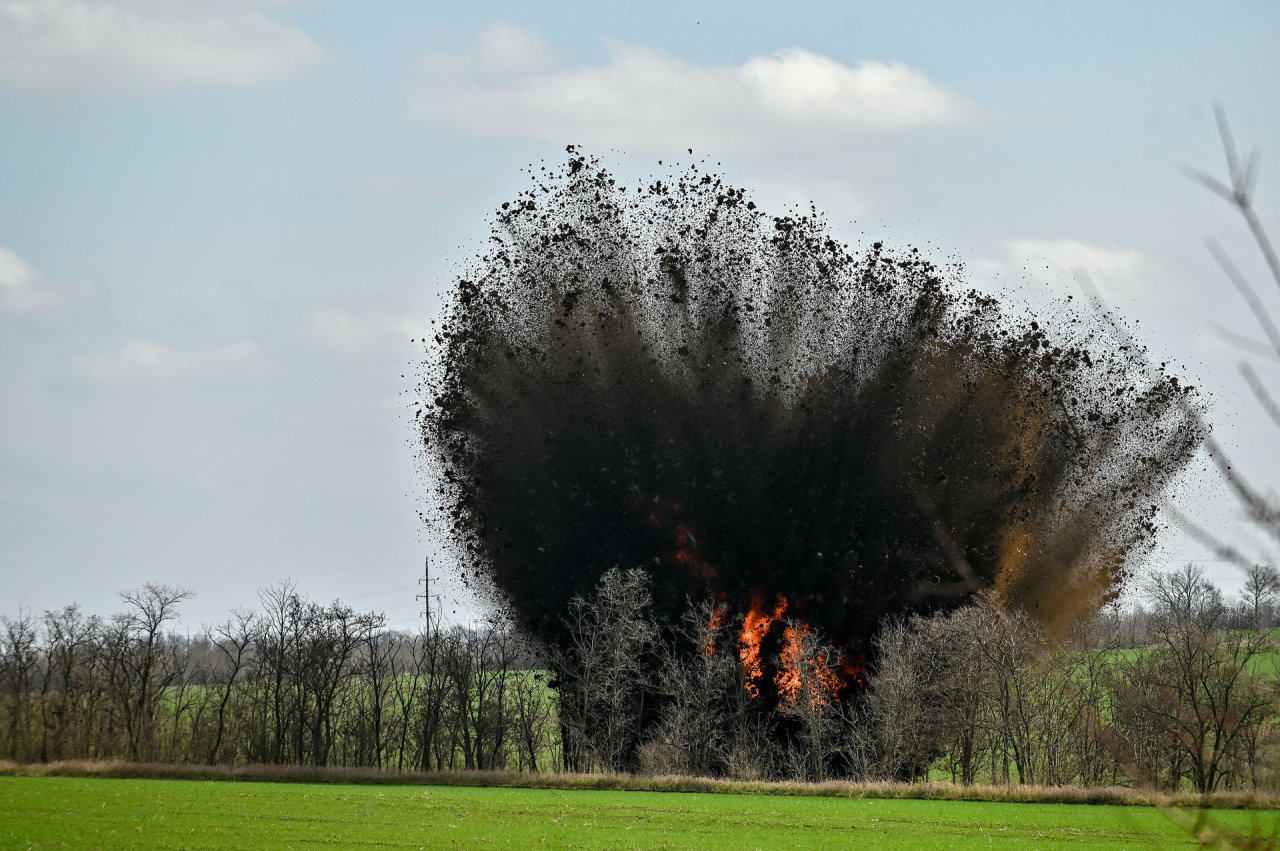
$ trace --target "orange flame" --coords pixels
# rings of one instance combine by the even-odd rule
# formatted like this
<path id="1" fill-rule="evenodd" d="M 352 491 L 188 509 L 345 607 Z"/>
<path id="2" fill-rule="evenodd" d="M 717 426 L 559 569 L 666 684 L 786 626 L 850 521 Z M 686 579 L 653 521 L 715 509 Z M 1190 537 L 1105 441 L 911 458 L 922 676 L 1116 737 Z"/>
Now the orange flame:
<path id="1" fill-rule="evenodd" d="M 811 630 L 807 623 L 785 628 L 779 668 L 775 678 L 779 691 L 779 703 L 783 711 L 794 709 L 807 694 L 812 709 L 819 713 L 830 704 L 844 684 L 840 676 L 830 663 L 826 652 L 818 652 L 812 662 L 811 677 L 805 677 L 804 640 Z"/>
<path id="2" fill-rule="evenodd" d="M 752 598 L 752 605 L 745 618 L 740 638 L 740 656 L 743 666 L 745 678 L 744 687 L 750 697 L 755 698 L 759 695 L 758 681 L 763 677 L 763 663 L 761 655 L 761 644 L 773 625 L 781 618 L 787 607 L 787 600 L 782 595 L 778 595 L 776 607 L 771 615 L 765 612 L 762 598 L 758 595 Z"/>
<path id="3" fill-rule="evenodd" d="M 835 700 L 838 693 L 846 683 L 828 660 L 827 653 L 821 651 L 817 656 L 814 669 L 815 677 L 825 695 L 815 690 L 812 700 L 814 710 L 820 709 L 819 700 L 821 699 L 822 706 L 827 704 L 827 698 Z"/>
<path id="4" fill-rule="evenodd" d="M 780 667 L 775 677 L 775 681 L 778 686 L 780 705 L 784 710 L 795 706 L 799 701 L 803 685 L 802 678 L 803 640 L 810 630 L 807 626 L 797 627 L 788 625 L 784 630 L 783 645 L 780 656 Z"/>

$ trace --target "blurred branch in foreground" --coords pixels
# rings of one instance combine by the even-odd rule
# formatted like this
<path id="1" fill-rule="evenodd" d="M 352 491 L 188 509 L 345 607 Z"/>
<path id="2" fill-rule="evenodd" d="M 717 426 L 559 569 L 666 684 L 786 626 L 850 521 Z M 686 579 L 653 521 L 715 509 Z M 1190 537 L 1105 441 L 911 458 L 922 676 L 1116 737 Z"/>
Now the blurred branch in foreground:
<path id="1" fill-rule="evenodd" d="M 1214 108 L 1227 166 L 1227 178 L 1225 182 L 1202 170 L 1186 169 L 1188 176 L 1228 203 L 1244 220 L 1276 287 L 1280 290 L 1280 258 L 1255 209 L 1254 194 L 1260 159 L 1259 151 L 1253 150 L 1243 159 L 1239 156 L 1224 110 L 1219 103 Z M 1280 543 L 1280 505 L 1273 494 L 1269 494 L 1243 476 L 1222 446 L 1211 436 L 1205 439 L 1210 456 L 1244 509 L 1250 522 L 1261 529 L 1272 541 Z M 1208 248 L 1218 265 L 1247 304 L 1267 342 L 1263 343 L 1235 332 L 1228 332 L 1231 341 L 1250 340 L 1246 350 L 1256 355 L 1280 360 L 1280 327 L 1263 297 L 1217 241 L 1209 240 Z M 1256 566 L 1257 561 L 1186 516 L 1176 512 L 1171 512 L 1179 524 L 1198 540 L 1210 547 L 1217 555 L 1248 571 Z M 1252 365 L 1242 360 L 1239 368 L 1254 397 L 1270 420 L 1280 429 L 1280 407 L 1276 400 L 1277 394 L 1267 386 Z"/>

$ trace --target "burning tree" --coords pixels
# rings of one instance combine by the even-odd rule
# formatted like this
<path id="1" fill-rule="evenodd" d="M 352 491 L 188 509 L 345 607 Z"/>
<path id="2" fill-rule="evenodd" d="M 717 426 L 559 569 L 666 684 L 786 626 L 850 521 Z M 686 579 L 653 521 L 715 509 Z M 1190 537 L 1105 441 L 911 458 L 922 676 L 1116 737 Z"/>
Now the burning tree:
<path id="1" fill-rule="evenodd" d="M 879 242 L 858 253 L 832 237 L 816 211 L 770 218 L 741 190 L 696 166 L 631 190 L 571 145 L 564 168 L 534 173 L 534 187 L 498 210 L 488 250 L 459 278 L 421 378 L 420 433 L 441 521 L 450 531 L 461 565 L 494 582 L 523 626 L 555 647 L 569 647 L 569 602 L 593 589 L 608 566 L 642 570 L 651 578 L 653 612 L 671 638 L 689 603 L 709 602 L 736 638 L 715 651 L 739 654 L 747 699 L 766 712 L 792 701 L 788 649 L 814 629 L 834 646 L 822 683 L 835 701 L 856 695 L 878 626 L 887 616 L 952 609 L 989 588 L 1051 630 L 1106 600 L 1153 544 L 1159 496 L 1202 440 L 1194 393 L 1101 321 L 1066 307 L 1039 318 L 1003 309 L 995 299 L 963 287 L 959 265 L 936 265 L 912 247 L 894 252 Z"/>

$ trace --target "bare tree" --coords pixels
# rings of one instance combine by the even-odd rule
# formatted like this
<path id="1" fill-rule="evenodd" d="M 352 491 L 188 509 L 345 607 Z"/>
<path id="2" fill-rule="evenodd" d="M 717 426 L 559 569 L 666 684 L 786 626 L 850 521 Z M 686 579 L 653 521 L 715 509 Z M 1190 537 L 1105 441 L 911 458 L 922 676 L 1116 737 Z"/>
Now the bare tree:
<path id="1" fill-rule="evenodd" d="M 1280 572 L 1273 566 L 1255 563 L 1246 570 L 1246 580 L 1241 592 L 1242 600 L 1249 619 L 1248 628 L 1261 632 L 1269 628 L 1274 621 L 1273 607 L 1277 598 L 1280 594 Z"/>
<path id="2" fill-rule="evenodd" d="M 248 667 L 250 650 L 258 640 L 264 626 L 258 614 L 243 610 L 234 610 L 230 617 L 215 629 L 206 629 L 206 634 L 213 647 L 223 656 L 223 666 L 210 686 L 215 696 L 219 692 L 213 738 L 205 760 L 210 764 L 218 763 L 226 728 L 228 707 L 237 689 L 239 679 Z"/>
<path id="3" fill-rule="evenodd" d="M 566 618 L 570 644 L 552 659 L 559 693 L 566 768 L 582 771 L 597 766 L 609 771 L 622 771 L 633 766 L 647 687 L 645 657 L 653 648 L 657 630 L 648 611 L 651 603 L 648 575 L 639 567 L 624 571 L 614 567 L 604 573 L 592 598 L 573 597 Z"/>
<path id="4" fill-rule="evenodd" d="M 164 626 L 177 618 L 179 605 L 193 595 L 187 590 L 148 582 L 138 589 L 121 593 L 121 598 L 128 608 L 117 617 L 116 630 L 120 642 L 117 646 L 117 686 L 128 739 L 128 755 L 131 760 L 153 758 L 154 737 L 156 716 L 163 693 L 183 672 L 166 653 Z"/>
<path id="5" fill-rule="evenodd" d="M 925 620 L 917 618 L 911 622 L 899 620 L 884 623 L 876 640 L 876 664 L 868 680 L 866 711 L 871 734 L 872 770 L 876 775 L 904 781 L 914 780 L 924 774 L 950 736 L 940 728 L 945 721 L 943 714 L 939 712 L 935 685 L 944 681 L 945 669 L 940 663 L 946 645 L 938 646 L 929 641 L 924 629 Z"/>
<path id="6" fill-rule="evenodd" d="M 99 623 L 95 616 L 86 616 L 73 603 L 60 610 L 45 612 L 43 620 L 46 645 L 44 720 L 40 757 L 41 761 L 63 759 L 82 754 L 87 745 L 85 725 L 77 722 L 82 720 L 88 698 L 86 659 L 92 651 Z"/>
<path id="7" fill-rule="evenodd" d="M 797 733 L 792 745 L 793 769 L 802 779 L 818 782 L 828 779 L 832 758 L 846 748 L 848 728 L 854 719 L 844 711 L 836 696 L 840 683 L 838 668 L 839 652 L 823 640 L 822 635 L 802 623 L 789 620 L 784 625 L 784 634 L 776 679 L 779 695 L 779 713 L 794 722 Z"/>
<path id="8" fill-rule="evenodd" d="M 476 707 L 479 713 L 476 720 L 478 765 L 485 769 L 501 769 L 506 767 L 515 713 L 513 694 L 515 681 L 522 675 L 516 670 L 523 648 L 523 640 L 507 621 L 493 617 L 484 629 L 485 640 L 480 644 L 480 663 L 477 684 Z"/>
<path id="9" fill-rule="evenodd" d="M 8 715 L 8 749 L 10 758 L 16 761 L 27 761 L 31 756 L 29 750 L 31 715 L 30 695 L 38 669 L 37 637 L 36 624 L 29 610 L 21 610 L 16 618 L 0 617 L 3 632 L 0 636 L 0 672 L 5 690 L 5 709 Z"/>
<path id="10" fill-rule="evenodd" d="M 285 580 L 263 588 L 258 595 L 263 610 L 261 626 L 256 635 L 254 661 L 256 669 L 254 679 L 260 684 L 261 698 L 255 702 L 255 728 L 251 744 L 251 758 L 258 761 L 279 764 L 289 761 L 288 746 L 292 716 L 289 707 L 288 687 L 294 640 L 298 631 L 294 626 L 300 615 L 300 600 L 293 582 Z"/>
<path id="11" fill-rule="evenodd" d="M 311 602 L 307 605 L 304 621 L 310 628 L 305 632 L 300 655 L 303 664 L 299 672 L 299 681 L 304 699 L 299 705 L 308 728 L 312 763 L 318 766 L 328 765 L 331 752 L 336 742 L 337 703 L 346 684 L 357 675 L 355 656 L 357 648 L 365 641 L 370 632 L 381 629 L 385 624 L 385 618 L 379 614 L 359 613 L 337 600 L 325 608 Z"/>
<path id="12" fill-rule="evenodd" d="M 382 768 L 387 747 L 386 735 L 390 726 L 388 717 L 392 703 L 392 687 L 396 677 L 394 665 L 397 637 L 391 632 L 378 628 L 370 628 L 361 637 L 355 662 L 355 674 L 361 683 L 355 690 L 353 715 L 355 744 L 355 765 Z"/>
<path id="13" fill-rule="evenodd" d="M 538 772 L 541 759 L 554 749 L 553 735 L 556 707 L 549 688 L 548 677 L 544 671 L 525 670 L 516 673 L 512 689 L 514 735 L 519 766 L 522 771 Z"/>
<path id="14" fill-rule="evenodd" d="M 707 775 L 715 772 L 717 758 L 725 746 L 730 710 L 730 696 L 737 686 L 736 663 L 722 610 L 710 599 L 688 607 L 673 637 L 657 646 L 661 662 L 656 690 L 665 698 L 660 718 L 643 749 L 642 761 L 647 772 Z"/>
<path id="15" fill-rule="evenodd" d="M 980 610 L 984 615 L 979 621 L 982 628 L 979 638 L 984 667 L 988 675 L 984 699 L 992 736 L 999 745 L 997 749 L 1001 760 L 1001 776 L 1007 784 L 1011 779 L 1009 760 L 1012 759 L 1020 783 L 1035 783 L 1043 739 L 1036 735 L 1037 709 L 1036 702 L 1044 688 L 1043 669 L 1037 662 L 1045 643 L 1035 624 L 1021 612 L 1005 610 L 989 599 Z"/>
<path id="16" fill-rule="evenodd" d="M 1233 762 L 1245 763 L 1249 758 L 1247 743 L 1256 727 L 1274 710 L 1277 695 L 1252 671 L 1252 661 L 1265 646 L 1256 631 L 1227 629 L 1228 610 L 1218 590 L 1205 580 L 1203 571 L 1190 564 L 1177 572 L 1153 575 L 1147 586 L 1148 597 L 1156 608 L 1152 630 L 1157 644 L 1146 653 L 1134 654 L 1123 663 L 1123 674 L 1151 733 L 1164 739 L 1177 761 L 1169 779 L 1175 786 L 1183 770 L 1197 791 L 1210 792 L 1239 772 Z"/>
<path id="17" fill-rule="evenodd" d="M 413 736 L 418 750 L 418 770 L 442 769 L 453 762 L 453 742 L 444 745 L 447 712 L 451 697 L 451 687 L 446 664 L 447 638 L 434 622 L 416 637 L 413 647 L 413 694 L 411 699 L 414 710 L 412 721 Z"/>
<path id="18" fill-rule="evenodd" d="M 483 635 L 459 626 L 446 633 L 442 659 L 443 672 L 449 681 L 451 697 L 449 719 L 450 743 L 448 747 L 449 767 L 453 766 L 454 750 L 461 749 L 464 768 L 470 770 L 478 768 L 479 732 L 476 725 L 479 715 L 477 688 L 483 653 Z"/>
<path id="19" fill-rule="evenodd" d="M 995 756 L 1004 738 L 996 711 L 999 679 L 991 664 L 1000 657 L 988 652 L 1001 623 L 991 607 L 974 605 L 925 618 L 918 616 L 884 625 L 878 643 L 877 663 L 868 681 L 867 712 L 871 739 L 870 762 L 877 775 L 907 781 L 924 777 L 935 760 L 941 759 L 957 782 L 973 784 L 987 754 Z M 998 770 L 992 766 L 993 780 Z"/>

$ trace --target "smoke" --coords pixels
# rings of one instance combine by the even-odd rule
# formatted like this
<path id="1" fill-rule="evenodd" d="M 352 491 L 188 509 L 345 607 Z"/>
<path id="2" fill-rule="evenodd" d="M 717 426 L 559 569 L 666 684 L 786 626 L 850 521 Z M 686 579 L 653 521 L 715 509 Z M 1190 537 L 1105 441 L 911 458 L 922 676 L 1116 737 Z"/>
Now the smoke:
<path id="1" fill-rule="evenodd" d="M 914 248 L 854 250 L 834 238 L 816 212 L 768 217 L 744 193 L 696 166 L 638 187 L 625 188 L 599 164 L 570 147 L 567 163 L 498 211 L 488 249 L 458 281 L 421 378 L 420 438 L 441 516 L 462 563 L 497 585 L 520 623 L 554 645 L 564 639 L 563 614 L 572 595 L 589 592 L 610 566 L 644 567 L 653 578 L 655 610 L 673 625 L 690 600 L 713 598 L 719 610 L 768 632 L 781 609 L 840 648 L 846 672 L 857 672 L 885 616 L 952 608 L 986 588 L 1054 628 L 1093 609 L 1115 592 L 1155 542 L 1157 501 L 1201 441 L 1193 392 L 1086 313 L 1063 309 L 1038 318 L 1012 313 L 990 297 L 964 287 L 958 266 L 937 266 Z"/>

